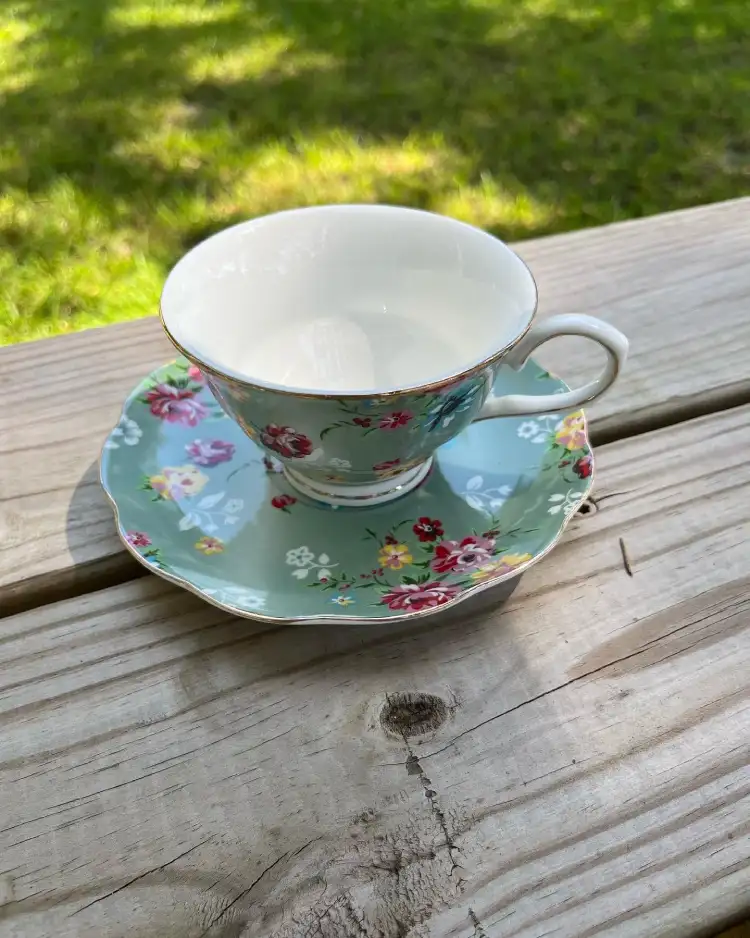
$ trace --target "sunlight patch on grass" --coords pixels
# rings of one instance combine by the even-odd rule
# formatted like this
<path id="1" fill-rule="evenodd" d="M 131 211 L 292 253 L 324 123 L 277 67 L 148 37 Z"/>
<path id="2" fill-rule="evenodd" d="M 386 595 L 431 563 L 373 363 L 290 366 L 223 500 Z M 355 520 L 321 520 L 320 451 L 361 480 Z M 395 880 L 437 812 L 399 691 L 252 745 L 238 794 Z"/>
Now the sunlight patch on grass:
<path id="1" fill-rule="evenodd" d="M 436 199 L 432 206 L 433 210 L 483 228 L 496 228 L 502 225 L 513 224 L 515 228 L 532 232 L 536 229 L 552 224 L 557 214 L 553 202 L 544 203 L 525 192 L 513 192 L 506 190 L 493 179 L 486 177 L 478 185 L 464 185 Z"/>
<path id="2" fill-rule="evenodd" d="M 241 212 L 243 205 L 252 204 L 254 214 L 284 208 L 333 202 L 381 202 L 430 203 L 431 193 L 443 190 L 460 168 L 462 159 L 439 139 L 413 137 L 390 143 L 363 141 L 342 130 L 313 138 L 297 138 L 291 148 L 281 143 L 270 143 L 256 151 L 246 171 L 235 178 L 232 194 L 218 200 L 217 205 L 226 212 Z"/>
<path id="3" fill-rule="evenodd" d="M 153 312 L 166 270 L 192 245 L 227 224 L 279 209 L 328 202 L 382 202 L 440 211 L 485 228 L 506 240 L 553 233 L 746 194 L 750 167 L 747 117 L 750 83 L 745 37 L 750 33 L 750 4 L 706 0 L 471 0 L 44 0 L 9 0 L 0 16 L 0 344 Z"/>
<path id="4" fill-rule="evenodd" d="M 240 49 L 201 55 L 187 65 L 187 73 L 196 83 L 211 80 L 219 82 L 247 81 L 268 74 L 277 79 L 283 76 L 291 76 L 305 70 L 318 71 L 334 68 L 337 64 L 336 57 L 328 53 L 296 50 L 294 42 L 286 33 L 270 34 L 266 33 L 261 40 L 249 43 Z"/>
<path id="5" fill-rule="evenodd" d="M 192 25 L 211 24 L 231 19 L 239 13 L 246 12 L 248 7 L 239 2 L 207 0 L 184 0 L 178 3 L 171 0 L 145 0 L 145 2 L 130 3 L 117 6 L 110 10 L 108 16 L 111 26 L 138 28 L 145 26 L 158 26 L 162 27 Z"/>

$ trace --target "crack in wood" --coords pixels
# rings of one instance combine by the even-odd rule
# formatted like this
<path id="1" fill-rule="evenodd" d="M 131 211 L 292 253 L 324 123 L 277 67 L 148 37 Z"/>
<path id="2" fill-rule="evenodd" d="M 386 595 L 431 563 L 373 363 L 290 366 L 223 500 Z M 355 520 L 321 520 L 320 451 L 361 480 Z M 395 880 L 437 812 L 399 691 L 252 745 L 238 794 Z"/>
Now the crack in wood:
<path id="1" fill-rule="evenodd" d="M 468 916 L 474 928 L 473 938 L 489 938 L 488 934 L 484 928 L 474 910 L 470 907 L 468 910 Z"/>
<path id="2" fill-rule="evenodd" d="M 205 844 L 213 838 L 209 837 L 183 852 L 176 857 L 155 868 L 146 871 L 133 878 L 124 884 L 95 899 L 71 913 L 69 917 L 73 917 L 94 905 L 126 889 L 137 882 L 152 874 L 163 870 L 167 867 L 175 863 Z"/>
<path id="3" fill-rule="evenodd" d="M 405 766 L 408 775 L 417 775 L 424 790 L 425 796 L 430 804 L 430 809 L 438 824 L 443 834 L 451 863 L 451 874 L 458 885 L 465 881 L 464 869 L 458 861 L 461 857 L 461 853 L 455 842 L 448 828 L 447 819 L 439 801 L 437 792 L 432 786 L 432 782 L 423 769 L 418 759 L 414 754 L 406 736 L 402 737 L 408 754 Z"/>
<path id="4" fill-rule="evenodd" d="M 209 923 L 207 927 L 198 938 L 204 938 L 211 930 L 233 908 L 247 896 L 264 877 L 267 874 L 290 855 L 287 851 L 263 870 L 260 874 L 246 889 L 242 891 L 217 914 Z"/>

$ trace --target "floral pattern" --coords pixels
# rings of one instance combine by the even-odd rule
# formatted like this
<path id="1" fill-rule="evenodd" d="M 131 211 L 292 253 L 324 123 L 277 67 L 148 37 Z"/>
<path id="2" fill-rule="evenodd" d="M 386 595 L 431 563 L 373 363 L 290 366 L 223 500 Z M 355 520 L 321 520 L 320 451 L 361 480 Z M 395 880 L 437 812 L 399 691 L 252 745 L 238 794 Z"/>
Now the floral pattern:
<path id="1" fill-rule="evenodd" d="M 297 499 L 293 496 L 286 494 L 281 494 L 271 498 L 271 505 L 275 508 L 289 513 L 289 508 L 297 502 Z"/>
<path id="2" fill-rule="evenodd" d="M 581 410 L 564 418 L 560 423 L 556 429 L 555 436 L 555 443 L 569 451 L 578 450 L 584 448 L 587 443 L 584 414 Z"/>
<path id="3" fill-rule="evenodd" d="M 423 583 L 406 583 L 395 586 L 383 596 L 382 602 L 392 610 L 417 612 L 427 608 L 440 606 L 448 602 L 456 596 L 460 590 L 459 586 L 435 581 Z"/>
<path id="4" fill-rule="evenodd" d="M 303 458 L 312 454 L 313 448 L 310 438 L 290 427 L 273 424 L 268 424 L 261 433 L 261 443 L 286 458 Z"/>
<path id="5" fill-rule="evenodd" d="M 406 544 L 390 542 L 386 538 L 386 542 L 379 552 L 378 559 L 380 567 L 399 570 L 412 563 L 413 558 Z"/>
<path id="6" fill-rule="evenodd" d="M 559 514 L 561 511 L 566 517 L 575 511 L 585 496 L 585 493 L 570 490 L 565 495 L 558 493 L 554 494 L 549 497 L 549 501 L 548 514 L 552 515 Z"/>
<path id="7" fill-rule="evenodd" d="M 123 415 L 120 419 L 117 426 L 113 429 L 104 445 L 105 449 L 117 449 L 121 444 L 127 446 L 135 446 L 140 442 L 142 435 L 142 430 L 139 424 L 130 417 Z"/>
<path id="8" fill-rule="evenodd" d="M 182 360 L 178 360 L 161 375 L 159 380 L 151 380 L 139 400 L 147 405 L 152 416 L 167 423 L 188 427 L 194 427 L 208 417 L 224 417 L 224 413 L 210 396 L 208 401 L 200 398 L 205 386 L 203 374 L 194 366 Z"/>
<path id="9" fill-rule="evenodd" d="M 431 432 L 438 428 L 445 428 L 459 415 L 467 411 L 474 403 L 481 390 L 481 384 L 473 384 L 468 387 L 457 390 L 443 397 L 438 397 L 427 410 L 427 429 Z"/>
<path id="10" fill-rule="evenodd" d="M 184 498 L 190 498 L 200 493 L 209 480 L 207 476 L 191 463 L 180 466 L 172 467 L 168 466 L 163 468 L 160 472 L 143 480 L 141 487 L 154 492 L 154 500 L 178 500 Z"/>
<path id="11" fill-rule="evenodd" d="M 512 493 L 511 487 L 507 485 L 499 486 L 485 486 L 484 479 L 481 475 L 474 475 L 467 481 L 462 496 L 469 506 L 476 509 L 495 513 L 503 506 Z"/>
<path id="12" fill-rule="evenodd" d="M 347 427 L 358 428 L 365 436 L 378 431 L 390 431 L 425 427 L 428 433 L 448 427 L 456 417 L 469 411 L 479 400 L 485 385 L 485 378 L 477 381 L 465 381 L 459 385 L 449 385 L 439 391 L 424 398 L 418 414 L 407 408 L 396 409 L 382 413 L 372 413 L 383 406 L 377 399 L 359 402 L 356 406 L 342 398 L 338 403 L 342 418 L 322 429 L 320 436 L 321 441 L 332 431 Z"/>
<path id="13" fill-rule="evenodd" d="M 493 538 L 470 535 L 460 541 L 452 540 L 443 540 L 436 546 L 434 557 L 430 565 L 433 570 L 438 573 L 466 573 L 487 564 L 491 559 L 495 543 Z"/>
<path id="14" fill-rule="evenodd" d="M 373 592 L 375 605 L 386 605 L 390 610 L 414 611 L 440 605 L 451 600 L 467 587 L 492 580 L 513 572 L 531 560 L 531 554 L 520 552 L 514 553 L 503 547 L 524 533 L 517 529 L 507 530 L 503 536 L 497 526 L 480 534 L 475 532 L 460 538 L 445 538 L 443 521 L 425 515 L 415 520 L 402 520 L 381 538 L 373 529 L 366 528 L 366 539 L 376 543 L 375 566 L 368 570 L 353 574 L 345 572 L 338 563 L 332 563 L 327 553 L 318 555 L 305 544 L 286 552 L 286 564 L 295 568 L 290 574 L 296 579 L 306 580 L 311 573 L 312 578 L 308 585 L 322 590 L 335 590 L 338 597 L 351 597 L 351 592 L 367 589 Z M 417 539 L 414 544 L 409 543 L 413 537 Z"/>
<path id="15" fill-rule="evenodd" d="M 204 404 L 195 398 L 195 391 L 187 388 L 179 388 L 163 383 L 156 386 L 145 394 L 145 400 L 149 405 L 151 413 L 160 419 L 190 427 L 194 427 L 209 414 Z"/>
<path id="16" fill-rule="evenodd" d="M 195 464 L 205 467 L 213 467 L 221 463 L 231 461 L 235 452 L 235 444 L 217 439 L 205 440 L 197 439 L 185 447 L 187 454 Z"/>
<path id="17" fill-rule="evenodd" d="M 443 527 L 441 521 L 437 519 L 432 519 L 426 516 L 419 518 L 412 528 L 414 533 L 422 543 L 431 542 L 443 537 L 444 533 Z"/>
<path id="18" fill-rule="evenodd" d="M 281 459 L 305 459 L 322 473 L 350 470 L 350 460 L 324 454 L 307 434 L 288 424 L 259 423 L 253 430 L 274 453 L 263 452 L 217 407 L 207 381 L 198 369 L 179 361 L 154 373 L 134 392 L 103 448 L 102 479 L 118 509 L 122 536 L 130 551 L 151 567 L 193 587 L 219 605 L 246 614 L 265 612 L 279 618 L 350 615 L 360 620 L 426 612 L 454 602 L 469 592 L 519 574 L 551 545 L 590 489 L 594 467 L 582 412 L 484 422 L 439 450 L 439 486 L 428 479 L 417 494 L 364 512 L 337 512 L 296 496 L 281 477 Z M 399 401 L 358 401 L 358 412 L 344 415 L 358 433 L 372 432 L 394 442 L 432 422 L 437 432 L 467 410 L 482 386 L 436 392 L 422 409 L 402 407 Z M 372 469 L 380 478 L 401 472 L 414 465 L 410 455 L 379 461 Z M 318 601 L 304 600 L 308 590 L 321 595 Z M 329 543 L 315 540 L 330 530 Z M 295 542 L 295 532 L 308 532 Z"/>
<path id="19" fill-rule="evenodd" d="M 195 542 L 194 546 L 196 550 L 200 551 L 208 556 L 223 552 L 225 548 L 224 542 L 217 538 L 207 535 L 205 535 Z"/>

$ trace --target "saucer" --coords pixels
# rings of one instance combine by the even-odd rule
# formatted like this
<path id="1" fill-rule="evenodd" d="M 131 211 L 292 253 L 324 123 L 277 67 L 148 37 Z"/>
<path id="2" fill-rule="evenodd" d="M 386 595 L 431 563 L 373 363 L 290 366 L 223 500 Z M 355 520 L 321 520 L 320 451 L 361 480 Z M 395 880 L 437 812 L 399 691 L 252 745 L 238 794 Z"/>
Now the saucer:
<path id="1" fill-rule="evenodd" d="M 423 617 L 455 605 L 481 591 L 515 578 L 547 554 L 593 486 L 593 460 L 583 412 L 485 420 L 475 423 L 437 451 L 429 474 L 419 487 L 393 502 L 365 508 L 336 507 L 307 498 L 289 485 L 279 463 L 269 458 L 219 407 L 196 367 L 181 358 L 153 372 L 129 395 L 118 424 L 103 444 L 100 479 L 113 507 L 120 537 L 129 551 L 152 571 L 234 614 L 272 622 L 324 621 L 354 623 Z M 501 368 L 494 393 L 563 393 L 568 386 L 530 360 L 520 372 Z"/>

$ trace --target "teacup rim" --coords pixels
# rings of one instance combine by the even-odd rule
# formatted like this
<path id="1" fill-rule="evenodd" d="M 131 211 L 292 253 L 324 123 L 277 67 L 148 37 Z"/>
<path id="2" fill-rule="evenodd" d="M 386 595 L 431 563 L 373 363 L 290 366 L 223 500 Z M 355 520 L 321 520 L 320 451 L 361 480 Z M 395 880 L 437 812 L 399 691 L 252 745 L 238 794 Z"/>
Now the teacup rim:
<path id="1" fill-rule="evenodd" d="M 538 310 L 539 296 L 538 286 L 529 265 L 506 243 L 483 229 L 447 215 L 411 207 L 379 203 L 342 203 L 299 207 L 250 218 L 229 226 L 202 240 L 181 257 L 169 271 L 160 295 L 158 314 L 163 329 L 169 340 L 178 352 L 204 372 L 249 390 L 275 393 L 289 397 L 319 400 L 359 400 L 396 398 L 407 395 L 435 392 L 459 382 L 493 365 L 524 338 L 532 326 Z M 231 231 L 246 227 L 262 218 L 284 215 L 331 210 L 332 209 L 365 209 L 392 210 L 434 217 L 480 233 L 514 256 L 526 271 L 532 285 L 534 296 L 533 306 L 523 329 L 499 349 L 459 370 L 431 381 L 399 388 L 354 391 L 340 390 L 309 390 L 248 377 L 237 370 L 210 362 L 202 355 L 180 342 L 168 327 L 163 309 L 163 300 L 167 285 L 177 266 L 196 248 Z"/>

